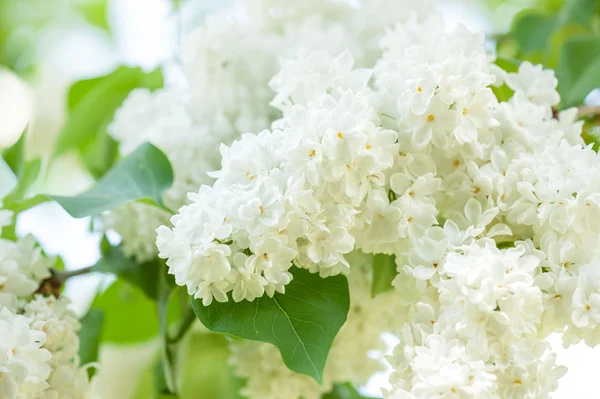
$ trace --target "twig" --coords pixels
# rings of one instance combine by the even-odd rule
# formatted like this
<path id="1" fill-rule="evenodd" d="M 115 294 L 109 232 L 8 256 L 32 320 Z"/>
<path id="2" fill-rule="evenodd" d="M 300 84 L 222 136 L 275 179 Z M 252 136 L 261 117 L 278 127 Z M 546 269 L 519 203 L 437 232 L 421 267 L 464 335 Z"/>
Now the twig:
<path id="1" fill-rule="evenodd" d="M 600 106 L 581 106 L 578 108 L 578 112 L 577 114 L 579 117 L 596 115 L 600 115 Z"/>
<path id="2" fill-rule="evenodd" d="M 58 279 L 64 283 L 66 280 L 72 277 L 75 277 L 83 275 L 88 274 L 93 271 L 93 266 L 90 266 L 75 270 L 67 271 L 54 272 L 54 276 Z"/>
<path id="3" fill-rule="evenodd" d="M 79 276 L 87 274 L 95 270 L 90 266 L 79 269 L 68 271 L 61 271 L 51 270 L 51 276 L 41 282 L 37 292 L 42 294 L 46 296 L 53 295 L 57 298 L 60 294 L 60 291 L 65 282 L 70 278 Z"/>

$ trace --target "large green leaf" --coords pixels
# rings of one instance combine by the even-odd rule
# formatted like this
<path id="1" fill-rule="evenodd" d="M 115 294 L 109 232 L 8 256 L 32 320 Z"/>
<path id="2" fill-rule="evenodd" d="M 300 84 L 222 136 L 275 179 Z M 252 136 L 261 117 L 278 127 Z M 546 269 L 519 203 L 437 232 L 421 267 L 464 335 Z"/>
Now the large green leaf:
<path id="1" fill-rule="evenodd" d="M 45 202 L 55 200 L 72 216 L 76 218 L 95 215 L 108 210 L 136 201 L 143 202 L 171 212 L 162 205 L 162 200 L 164 192 L 171 187 L 174 177 L 171 165 L 167 157 L 157 148 L 149 143 L 145 143 L 120 162 L 89 190 L 77 196 L 52 196 L 41 194 L 32 197 L 10 201 L 5 204 L 6 208 L 18 213 Z"/>
<path id="2" fill-rule="evenodd" d="M 245 301 L 235 303 L 231 298 L 225 303 L 214 302 L 209 306 L 203 306 L 201 300 L 192 300 L 194 311 L 202 323 L 212 331 L 231 335 L 242 338 L 274 344 L 280 351 L 284 362 L 290 370 L 310 376 L 320 383 L 328 354 L 334 339 L 346 319 L 349 308 L 348 282 L 344 276 L 337 276 L 324 279 L 303 269 L 293 268 L 292 272 L 294 279 L 287 285 L 285 294 L 275 294 L 272 299 L 266 295 L 251 302 Z"/>
<path id="3" fill-rule="evenodd" d="M 55 152 L 59 154 L 67 150 L 75 149 L 80 153 L 87 168 L 97 177 L 102 176 L 111 166 L 116 156 L 117 147 L 115 142 L 107 133 L 107 126 L 113 119 L 115 111 L 119 108 L 130 92 L 136 88 L 147 88 L 153 90 L 163 86 L 162 72 L 158 69 L 148 73 L 143 72 L 141 68 L 122 67 L 102 77 L 79 81 L 70 88 L 68 96 L 69 115 L 65 126 L 58 139 Z"/>
<path id="4" fill-rule="evenodd" d="M 74 197 L 52 196 L 69 214 L 76 218 L 95 215 L 133 201 L 144 200 L 161 205 L 164 192 L 172 185 L 174 176 L 171 165 L 167 157 L 157 148 L 151 144 L 147 143 L 139 147 L 135 151 L 125 158 L 112 169 L 88 191 Z"/>
<path id="5" fill-rule="evenodd" d="M 82 365 L 98 361 L 99 348 L 104 318 L 104 311 L 97 309 L 90 309 L 86 315 L 81 319 L 81 328 L 78 335 L 80 343 L 79 348 L 79 355 Z"/>
<path id="6" fill-rule="evenodd" d="M 379 294 L 390 290 L 393 288 L 392 283 L 397 274 L 395 259 L 395 255 L 377 254 L 373 256 L 373 260 L 372 264 L 373 276 L 371 295 L 374 297 Z"/>
<path id="7" fill-rule="evenodd" d="M 600 87 L 600 36 L 589 36 L 575 37 L 568 39 L 564 44 L 560 56 L 560 63 L 558 71 L 559 81 L 559 87 L 564 108 L 581 104 L 587 95 L 593 90 Z"/>

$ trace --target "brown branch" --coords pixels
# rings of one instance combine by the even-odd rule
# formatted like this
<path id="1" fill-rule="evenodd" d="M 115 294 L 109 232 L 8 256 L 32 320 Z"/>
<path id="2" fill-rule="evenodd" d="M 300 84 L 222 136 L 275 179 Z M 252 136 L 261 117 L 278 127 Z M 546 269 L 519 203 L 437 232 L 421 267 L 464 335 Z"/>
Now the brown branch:
<path id="1" fill-rule="evenodd" d="M 67 280 L 72 277 L 75 277 L 87 274 L 93 271 L 93 267 L 89 266 L 80 269 L 68 271 L 63 271 L 51 270 L 51 276 L 41 282 L 39 287 L 36 293 L 39 293 L 45 296 L 53 295 L 58 298 L 62 287 Z"/>
<path id="2" fill-rule="evenodd" d="M 600 116 L 600 106 L 579 106 L 577 115 L 580 117 L 597 115 Z"/>

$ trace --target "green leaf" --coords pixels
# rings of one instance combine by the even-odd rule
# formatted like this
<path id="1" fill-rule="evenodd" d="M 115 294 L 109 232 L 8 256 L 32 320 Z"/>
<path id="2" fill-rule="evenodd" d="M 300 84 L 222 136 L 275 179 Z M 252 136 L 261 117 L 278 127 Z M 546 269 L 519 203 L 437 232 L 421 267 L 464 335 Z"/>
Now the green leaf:
<path id="1" fill-rule="evenodd" d="M 558 3 L 556 7 L 547 7 L 544 11 L 538 7 L 523 10 L 514 18 L 512 36 L 518 43 L 518 52 L 519 58 L 523 58 L 534 63 L 539 63 L 551 68 L 557 68 L 558 57 L 562 44 L 567 38 L 584 34 L 589 34 L 593 32 L 594 16 L 598 10 L 598 0 L 566 0 Z"/>
<path id="2" fill-rule="evenodd" d="M 92 309 L 98 309 L 104 312 L 105 318 L 102 333 L 102 341 L 123 344 L 135 343 L 148 340 L 157 336 L 159 332 L 159 325 L 156 311 L 155 302 L 147 298 L 140 289 L 129 284 L 123 280 L 117 279 L 113 284 L 95 298 L 92 304 Z"/>
<path id="3" fill-rule="evenodd" d="M 561 51 L 558 73 L 559 81 L 559 89 L 564 107 L 569 107 L 581 104 L 587 95 L 593 90 L 600 87 L 600 44 L 600 36 L 582 36 L 568 39 L 564 44 Z"/>
<path id="4" fill-rule="evenodd" d="M 371 295 L 374 297 L 379 294 L 390 290 L 393 288 L 392 283 L 397 274 L 395 259 L 395 255 L 377 254 L 373 256 L 372 268 L 373 272 L 373 277 Z"/>
<path id="5" fill-rule="evenodd" d="M 149 143 L 140 146 L 132 153 L 121 161 L 88 191 L 74 197 L 52 196 L 70 215 L 76 218 L 95 215 L 100 213 L 137 200 L 142 200 L 161 205 L 164 192 L 172 186 L 174 176 L 171 165 L 167 157 L 157 148 Z"/>
<path id="6" fill-rule="evenodd" d="M 168 159 L 160 150 L 149 143 L 145 143 L 120 162 L 89 190 L 77 196 L 52 196 L 41 194 L 25 199 L 13 199 L 9 203 L 5 203 L 5 207 L 17 213 L 49 201 L 55 200 L 72 216 L 76 218 L 95 215 L 100 213 L 134 201 L 142 202 L 160 208 L 170 213 L 174 212 L 162 206 L 162 198 L 165 191 L 172 185 L 174 177 L 172 168 Z"/>
<path id="7" fill-rule="evenodd" d="M 13 202 L 9 204 L 4 204 L 5 208 L 11 210 L 15 214 L 19 213 L 36 206 L 43 203 L 48 202 L 52 200 L 49 196 L 41 194 L 31 197 L 27 198 Z"/>
<path id="8" fill-rule="evenodd" d="M 23 166 L 20 168 L 20 172 L 18 176 L 18 181 L 16 186 L 11 193 L 6 196 L 3 201 L 5 207 L 10 208 L 12 203 L 14 203 L 24 198 L 33 184 L 36 182 L 41 171 L 41 159 L 37 158 L 33 160 L 25 162 Z"/>
<path id="9" fill-rule="evenodd" d="M 98 361 L 99 348 L 104 318 L 104 311 L 97 309 L 90 309 L 86 315 L 81 320 L 81 328 L 78 335 L 80 343 L 79 350 L 79 355 L 82 365 Z"/>
<path id="10" fill-rule="evenodd" d="M 108 136 L 106 128 L 113 119 L 115 111 L 119 108 L 132 90 L 139 88 L 157 89 L 163 86 L 162 72 L 158 69 L 148 73 L 143 72 L 140 68 L 122 67 L 102 77 L 79 81 L 70 88 L 68 98 L 69 116 L 65 126 L 58 139 L 55 151 L 57 155 L 72 149 L 77 150 L 82 156 L 84 162 L 91 172 L 97 175 L 102 175 L 111 165 L 106 164 L 112 159 L 114 160 L 115 146 L 114 140 Z"/>
<path id="11" fill-rule="evenodd" d="M 0 198 L 2 198 L 13 190 L 17 183 L 17 179 L 13 172 L 7 163 L 0 156 Z"/>
<path id="12" fill-rule="evenodd" d="M 133 259 L 125 256 L 119 247 L 114 247 L 109 244 L 103 245 L 102 256 L 93 267 L 94 271 L 113 274 L 117 276 L 140 289 L 148 298 L 156 300 L 159 295 L 159 275 L 161 267 L 161 263 L 157 260 L 140 264 Z M 106 238 L 103 238 L 103 244 L 107 243 Z"/>
<path id="13" fill-rule="evenodd" d="M 349 383 L 343 384 L 335 384 L 331 392 L 322 395 L 322 399 L 376 399 L 361 395 L 358 391 L 353 385 Z"/>
<path id="14" fill-rule="evenodd" d="M 82 155 L 83 161 L 87 169 L 93 177 L 97 180 L 103 177 L 115 163 L 119 154 L 118 150 L 119 146 L 118 142 L 111 137 L 105 128 L 102 128 L 90 144 L 83 149 Z"/>
<path id="15" fill-rule="evenodd" d="M 107 12 L 107 0 L 74 0 L 73 3 L 74 7 L 80 12 L 89 23 L 95 26 L 99 27 L 103 29 L 108 30 Z"/>
<path id="16" fill-rule="evenodd" d="M 25 201 L 24 198 L 33 184 L 36 182 L 41 170 L 41 160 L 38 158 L 26 162 L 19 167 L 16 185 L 0 202 L 3 208 L 8 209 L 13 211 L 12 222 L 11 224 L 2 228 L 1 236 L 13 240 L 17 238 L 16 233 L 16 224 L 17 216 L 20 211 L 18 205 Z"/>
<path id="17" fill-rule="evenodd" d="M 214 302 L 209 306 L 203 306 L 201 300 L 192 300 L 194 311 L 202 323 L 212 331 L 231 335 L 242 338 L 274 344 L 280 351 L 284 362 L 290 370 L 310 376 L 321 384 L 327 356 L 336 335 L 346 320 L 349 307 L 348 283 L 344 276 L 337 276 L 324 279 L 303 269 L 292 268 L 293 280 L 287 285 L 285 294 L 276 293 L 272 299 L 265 295 L 251 302 L 245 301 L 235 303 L 231 298 L 225 303 Z"/>
<path id="18" fill-rule="evenodd" d="M 521 52 L 529 53 L 542 50 L 547 46 L 549 38 L 556 27 L 557 17 L 553 15 L 544 15 L 533 9 L 528 9 L 518 15 L 515 19 L 513 30 L 515 36 L 520 46 Z"/>
<path id="19" fill-rule="evenodd" d="M 590 27 L 595 10 L 598 6 L 597 0 L 565 0 L 562 8 L 559 13 L 558 20 L 559 24 L 563 25 L 570 24 L 575 24 L 587 27 Z"/>
<path id="20" fill-rule="evenodd" d="M 25 147 L 25 132 L 13 146 L 8 149 L 3 151 L 2 156 L 3 159 L 13 172 L 15 176 L 19 176 L 22 168 L 25 162 L 24 145 Z"/>

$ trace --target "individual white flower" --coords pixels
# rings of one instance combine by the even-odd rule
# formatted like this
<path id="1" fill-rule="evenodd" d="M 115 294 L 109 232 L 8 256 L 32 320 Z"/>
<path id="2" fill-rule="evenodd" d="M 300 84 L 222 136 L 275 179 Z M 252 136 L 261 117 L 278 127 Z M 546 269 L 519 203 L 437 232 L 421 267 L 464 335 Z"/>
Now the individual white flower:
<path id="1" fill-rule="evenodd" d="M 0 305 L 8 306 L 10 304 L 14 304 L 15 297 L 27 297 L 33 294 L 39 287 L 41 282 L 50 276 L 50 268 L 54 263 L 53 258 L 46 258 L 42 253 L 41 248 L 37 248 L 33 236 L 27 236 L 16 242 L 4 239 L 0 239 Z"/>
<path id="2" fill-rule="evenodd" d="M 44 333 L 31 328 L 26 317 L 12 312 L 6 308 L 1 308 L 0 313 L 0 392 L 3 398 L 14 399 L 21 393 L 37 394 L 48 386 L 46 379 L 50 376 L 51 368 L 49 364 L 51 353 L 43 348 L 46 338 Z"/>
<path id="3" fill-rule="evenodd" d="M 409 113 L 403 120 L 400 128 L 404 131 L 412 133 L 413 144 L 418 148 L 422 148 L 431 141 L 443 148 L 447 142 L 447 135 L 454 130 L 458 123 L 458 114 L 456 110 L 452 110 L 438 97 L 434 97 L 425 112 L 422 115 Z"/>
<path id="4" fill-rule="evenodd" d="M 522 91 L 530 101 L 535 104 L 547 106 L 554 106 L 558 104 L 560 100 L 560 96 L 556 90 L 558 82 L 553 71 L 549 69 L 545 69 L 540 65 L 534 65 L 527 61 L 520 63 L 518 73 L 508 73 L 505 79 L 507 85 L 515 91 Z"/>

